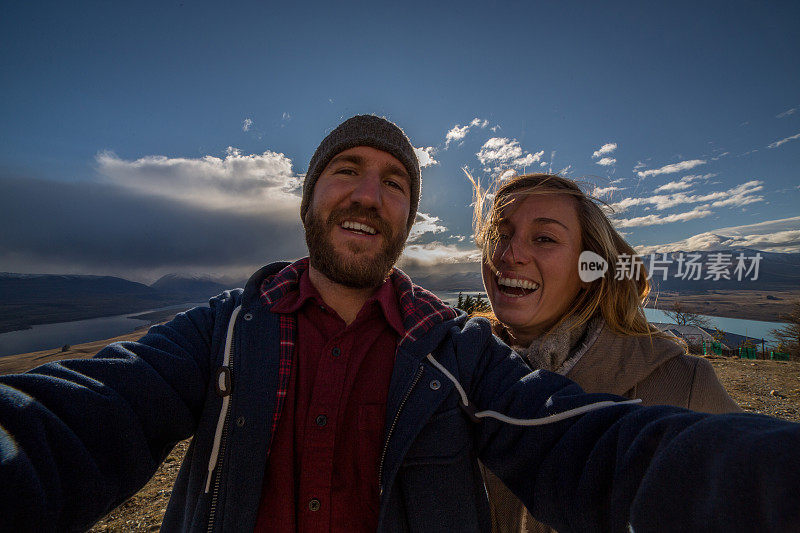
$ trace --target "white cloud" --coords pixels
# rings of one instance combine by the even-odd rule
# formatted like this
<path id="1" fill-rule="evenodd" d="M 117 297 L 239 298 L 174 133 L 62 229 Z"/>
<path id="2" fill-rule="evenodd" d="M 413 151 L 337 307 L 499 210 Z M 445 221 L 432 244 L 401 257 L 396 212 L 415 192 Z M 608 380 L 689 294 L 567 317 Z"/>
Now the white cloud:
<path id="1" fill-rule="evenodd" d="M 292 161 L 282 153 L 266 151 L 262 154 L 243 155 L 237 148 L 229 147 L 224 158 L 208 155 L 201 158 L 172 158 L 164 156 L 147 156 L 134 160 L 123 160 L 111 152 L 101 152 L 95 157 L 99 173 L 106 181 L 139 193 L 213 209 L 238 209 L 257 211 L 266 209 L 292 210 L 296 213 L 299 206 L 299 197 L 296 191 L 303 181 L 292 173 Z"/>
<path id="2" fill-rule="evenodd" d="M 778 141 L 774 142 L 767 146 L 767 148 L 771 149 L 776 148 L 790 141 L 800 138 L 800 133 L 794 135 L 793 136 L 787 137 Z"/>
<path id="3" fill-rule="evenodd" d="M 607 187 L 595 187 L 591 193 L 591 197 L 592 196 L 596 198 L 600 198 L 604 196 L 608 196 L 612 193 L 616 191 L 622 190 L 621 188 L 614 186 L 609 186 Z"/>
<path id="4" fill-rule="evenodd" d="M 516 139 L 494 137 L 487 140 L 476 155 L 483 166 L 498 172 L 508 167 L 519 168 L 530 166 L 541 161 L 544 151 L 539 151 L 534 154 L 524 151 Z"/>
<path id="5" fill-rule="evenodd" d="M 605 157 L 595 162 L 597 163 L 596 164 L 603 166 L 610 166 L 615 164 L 616 162 L 616 158 Z"/>
<path id="6" fill-rule="evenodd" d="M 637 163 L 633 168 L 634 171 L 636 171 L 646 167 L 647 165 L 641 161 L 637 161 Z"/>
<path id="7" fill-rule="evenodd" d="M 292 116 L 287 112 L 283 112 L 282 115 L 282 121 L 287 121 L 291 120 Z"/>
<path id="8" fill-rule="evenodd" d="M 410 230 L 407 242 L 412 243 L 416 241 L 425 234 L 429 233 L 433 234 L 440 233 L 447 231 L 446 227 L 440 224 L 440 220 L 439 217 L 420 212 L 417 212 L 417 219 Z"/>
<path id="9" fill-rule="evenodd" d="M 706 180 L 717 175 L 715 172 L 702 175 L 688 175 L 682 178 L 678 181 L 669 182 L 655 189 L 654 192 L 659 192 L 680 191 L 688 189 L 692 187 L 694 181 L 701 180 Z"/>
<path id="10" fill-rule="evenodd" d="M 423 168 L 439 164 L 439 162 L 433 157 L 436 151 L 434 147 L 421 147 L 419 148 L 414 148 L 415 153 L 419 161 L 420 167 Z"/>
<path id="11" fill-rule="evenodd" d="M 406 246 L 401 260 L 412 261 L 422 265 L 428 266 L 438 264 L 477 262 L 481 261 L 481 252 L 473 248 L 468 250 L 464 250 L 453 244 L 444 244 L 438 241 L 426 244 L 411 244 Z"/>
<path id="12" fill-rule="evenodd" d="M 714 213 L 706 206 L 697 206 L 691 211 L 663 216 L 659 215 L 649 215 L 627 219 L 613 219 L 612 221 L 615 227 L 622 228 L 661 225 L 676 222 L 680 222 L 709 216 Z"/>
<path id="13" fill-rule="evenodd" d="M 800 252 L 800 216 L 780 219 L 753 224 L 718 229 L 708 232 L 698 234 L 683 240 L 667 244 L 637 247 L 638 252 L 644 254 L 659 252 L 667 252 L 713 250 L 722 250 L 734 248 L 753 248 L 765 251 L 780 252 Z"/>
<path id="14" fill-rule="evenodd" d="M 785 118 L 795 113 L 798 109 L 799 108 L 795 107 L 787 110 L 775 116 L 779 119 L 784 118 Z"/>
<path id="15" fill-rule="evenodd" d="M 725 191 L 718 191 L 700 195 L 691 195 L 681 192 L 665 195 L 655 195 L 648 197 L 626 198 L 610 205 L 611 209 L 618 214 L 634 206 L 643 205 L 652 205 L 659 211 L 686 204 L 712 202 L 709 207 L 742 206 L 764 200 L 763 196 L 753 194 L 763 189 L 763 182 L 756 180 L 752 180 Z"/>
<path id="16" fill-rule="evenodd" d="M 596 158 L 613 153 L 618 147 L 617 143 L 605 143 L 602 147 L 593 152 L 592 158 Z"/>
<path id="17" fill-rule="evenodd" d="M 637 172 L 637 174 L 640 178 L 644 178 L 657 175 L 675 173 L 690 169 L 707 163 L 705 160 L 688 160 L 677 163 L 666 165 L 658 169 L 655 169 Z"/>
<path id="18" fill-rule="evenodd" d="M 242 124 L 242 131 L 246 132 L 250 130 L 253 124 L 253 120 L 250 118 L 245 118 Z"/>
<path id="19" fill-rule="evenodd" d="M 488 125 L 488 120 L 482 119 L 476 117 L 468 124 L 464 126 L 456 125 L 450 130 L 447 133 L 445 139 L 445 149 L 447 149 L 451 142 L 459 141 L 463 140 L 471 128 L 486 128 Z"/>

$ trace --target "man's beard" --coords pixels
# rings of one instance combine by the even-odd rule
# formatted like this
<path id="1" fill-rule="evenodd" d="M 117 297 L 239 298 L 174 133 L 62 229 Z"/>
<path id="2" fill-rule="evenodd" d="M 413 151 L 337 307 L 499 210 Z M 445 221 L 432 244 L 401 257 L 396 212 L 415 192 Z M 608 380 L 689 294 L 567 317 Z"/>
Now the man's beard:
<path id="1" fill-rule="evenodd" d="M 334 210 L 324 223 L 312 209 L 307 212 L 305 224 L 306 241 L 310 258 L 310 265 L 334 282 L 351 288 L 373 288 L 381 285 L 388 276 L 403 250 L 405 243 L 406 235 L 403 231 L 395 232 L 388 223 L 373 211 L 359 206 L 354 206 L 350 208 Z M 350 219 L 358 219 L 375 228 L 384 241 L 380 250 L 374 254 L 360 254 L 354 258 L 342 257 L 335 249 L 331 240 L 331 231 L 343 221 Z M 354 254 L 359 251 L 360 245 L 353 243 L 346 244 Z"/>

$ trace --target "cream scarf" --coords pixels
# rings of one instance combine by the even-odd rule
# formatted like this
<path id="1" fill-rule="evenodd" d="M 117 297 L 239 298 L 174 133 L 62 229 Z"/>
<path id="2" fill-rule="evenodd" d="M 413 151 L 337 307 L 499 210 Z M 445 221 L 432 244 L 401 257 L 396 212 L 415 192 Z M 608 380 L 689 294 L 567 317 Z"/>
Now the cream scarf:
<path id="1" fill-rule="evenodd" d="M 533 340 L 529 346 L 511 346 L 515 351 L 526 359 L 533 369 L 543 369 L 563 375 L 567 374 L 596 340 L 604 325 L 603 318 L 599 315 L 576 327 L 577 317 L 570 317 L 552 331 Z"/>

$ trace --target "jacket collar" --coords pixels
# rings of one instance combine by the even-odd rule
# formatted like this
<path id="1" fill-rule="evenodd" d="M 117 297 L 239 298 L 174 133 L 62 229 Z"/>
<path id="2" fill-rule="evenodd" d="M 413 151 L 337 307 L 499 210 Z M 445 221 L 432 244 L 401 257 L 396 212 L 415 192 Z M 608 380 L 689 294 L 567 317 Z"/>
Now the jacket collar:
<path id="1" fill-rule="evenodd" d="M 435 295 L 419 286 L 413 284 L 410 278 L 398 268 L 394 268 L 390 276 L 398 302 L 405 332 L 398 344 L 398 348 L 421 338 L 437 325 L 457 317 L 459 312 L 445 304 Z M 270 308 L 289 291 L 296 289 L 302 274 L 308 267 L 308 258 L 303 258 L 293 263 L 283 262 L 272 263 L 258 270 L 248 281 L 243 294 L 243 306 L 247 307 L 259 304 Z"/>

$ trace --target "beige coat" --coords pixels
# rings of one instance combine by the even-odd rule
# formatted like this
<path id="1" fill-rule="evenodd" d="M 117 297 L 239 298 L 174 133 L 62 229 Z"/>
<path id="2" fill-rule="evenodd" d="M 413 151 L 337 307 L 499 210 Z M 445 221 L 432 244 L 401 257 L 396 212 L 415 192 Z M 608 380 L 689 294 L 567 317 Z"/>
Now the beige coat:
<path id="1" fill-rule="evenodd" d="M 686 355 L 681 346 L 670 340 L 658 337 L 642 337 L 622 336 L 615 333 L 603 323 L 595 339 L 566 375 L 589 393 L 610 393 L 631 398 L 640 398 L 645 405 L 667 404 L 710 413 L 721 413 L 741 410 L 722 387 L 710 363 L 704 359 Z M 482 466 L 491 505 L 493 532 L 550 532 L 554 530 L 534 520 L 521 503 L 502 483 L 499 479 Z"/>

